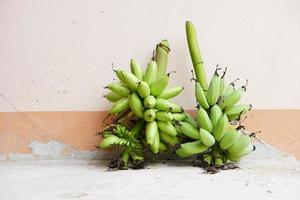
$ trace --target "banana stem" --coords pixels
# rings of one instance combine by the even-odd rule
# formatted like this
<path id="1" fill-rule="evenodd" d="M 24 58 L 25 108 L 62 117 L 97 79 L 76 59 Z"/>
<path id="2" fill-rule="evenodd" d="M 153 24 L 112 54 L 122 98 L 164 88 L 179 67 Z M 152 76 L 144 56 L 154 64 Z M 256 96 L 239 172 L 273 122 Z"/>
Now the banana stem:
<path id="1" fill-rule="evenodd" d="M 157 45 L 156 49 L 155 60 L 157 64 L 157 79 L 161 78 L 166 72 L 167 65 L 168 61 L 168 55 L 170 51 L 169 44 L 167 40 L 163 40 Z"/>
<path id="2" fill-rule="evenodd" d="M 208 89 L 208 85 L 205 71 L 204 66 L 203 60 L 199 49 L 196 33 L 196 31 L 192 23 L 188 21 L 186 23 L 186 32 L 188 45 L 191 57 L 193 64 L 194 69 L 197 81 L 199 82 L 201 86 L 204 90 Z"/>

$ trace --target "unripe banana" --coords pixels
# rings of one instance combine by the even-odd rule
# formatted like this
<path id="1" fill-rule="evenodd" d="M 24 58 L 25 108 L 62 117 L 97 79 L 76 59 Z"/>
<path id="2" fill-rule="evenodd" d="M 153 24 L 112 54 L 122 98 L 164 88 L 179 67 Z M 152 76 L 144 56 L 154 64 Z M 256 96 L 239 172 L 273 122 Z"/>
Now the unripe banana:
<path id="1" fill-rule="evenodd" d="M 185 121 L 187 117 L 184 113 L 174 113 L 172 114 L 173 118 L 174 119 L 178 121 Z"/>
<path id="2" fill-rule="evenodd" d="M 138 135 L 138 133 L 139 135 L 142 129 L 143 129 L 145 125 L 145 121 L 142 119 L 138 119 L 137 121 L 131 130 L 131 134 L 134 136 Z"/>
<path id="3" fill-rule="evenodd" d="M 159 134 L 156 134 L 154 141 L 152 145 L 150 145 L 150 147 L 153 153 L 156 153 L 154 154 L 158 153 L 160 145 L 160 139 Z"/>
<path id="4" fill-rule="evenodd" d="M 202 107 L 205 109 L 208 109 L 209 108 L 209 104 L 208 103 L 204 92 L 199 82 L 196 82 L 195 87 L 195 96 L 197 101 L 200 105 Z"/>
<path id="5" fill-rule="evenodd" d="M 233 154 L 235 154 L 242 151 L 245 148 L 251 143 L 251 140 L 249 136 L 245 135 L 241 135 L 233 144 L 230 148 L 227 149 L 227 151 Z"/>
<path id="6" fill-rule="evenodd" d="M 159 98 L 156 99 L 155 108 L 162 111 L 170 111 L 171 109 L 172 104 L 167 100 Z"/>
<path id="7" fill-rule="evenodd" d="M 175 86 L 177 87 L 167 88 L 165 89 L 156 97 L 164 99 L 169 99 L 174 97 L 181 93 L 181 91 L 185 88 L 183 87 Z"/>
<path id="8" fill-rule="evenodd" d="M 186 136 L 192 139 L 198 140 L 200 139 L 200 135 L 198 129 L 197 130 L 194 126 L 187 122 L 180 122 L 179 124 L 181 132 Z"/>
<path id="9" fill-rule="evenodd" d="M 211 133 L 210 133 L 204 129 L 202 128 L 201 127 L 199 133 L 200 137 L 200 141 L 205 145 L 209 147 L 213 145 L 214 145 L 215 141 L 215 139 Z"/>
<path id="10" fill-rule="evenodd" d="M 223 94 L 223 96 L 227 96 L 232 92 L 233 92 L 234 89 L 235 91 L 234 84 L 235 83 L 230 83 L 230 84 L 226 86 L 225 84 L 225 86 Z"/>
<path id="11" fill-rule="evenodd" d="M 210 114 L 210 119 L 213 126 L 214 128 L 216 125 L 218 120 L 222 114 L 222 111 L 220 107 L 216 104 L 215 105 L 211 107 Z"/>
<path id="12" fill-rule="evenodd" d="M 201 107 L 197 109 L 196 116 L 197 122 L 200 127 L 203 128 L 209 132 L 212 132 L 213 130 L 213 126 L 210 120 L 209 116 L 206 111 L 202 108 Z"/>
<path id="13" fill-rule="evenodd" d="M 181 148 L 183 148 L 185 152 L 192 155 L 201 153 L 207 150 L 208 148 L 207 146 L 201 143 L 202 142 L 198 140 L 198 141 L 189 142 L 182 144 L 181 143 Z"/>
<path id="14" fill-rule="evenodd" d="M 124 78 L 122 74 L 123 70 L 114 70 L 114 71 L 121 82 L 125 83 L 125 82 Z"/>
<path id="15" fill-rule="evenodd" d="M 217 72 L 217 69 L 215 73 L 213 76 L 209 85 L 208 91 L 206 96 L 207 98 L 208 103 L 211 105 L 217 104 L 216 103 L 217 101 L 219 96 L 220 82 L 220 77 Z"/>
<path id="16" fill-rule="evenodd" d="M 204 155 L 203 159 L 206 163 L 207 162 L 208 165 L 211 165 L 212 163 L 212 156 L 210 155 Z"/>
<path id="17" fill-rule="evenodd" d="M 156 104 L 156 100 L 154 96 L 150 95 L 151 96 L 147 96 L 144 100 L 144 102 L 143 102 L 145 107 L 150 108 L 154 108 Z"/>
<path id="18" fill-rule="evenodd" d="M 168 121 L 167 122 L 161 121 L 157 121 L 157 123 L 158 127 L 161 132 L 164 132 L 171 135 L 176 136 L 177 134 L 177 132 L 174 126 Z"/>
<path id="19" fill-rule="evenodd" d="M 136 91 L 137 89 L 138 84 L 140 81 L 135 75 L 130 72 L 123 71 L 122 74 L 125 81 L 125 83 L 132 91 Z"/>
<path id="20" fill-rule="evenodd" d="M 137 60 L 131 59 L 130 64 L 131 72 L 140 80 L 144 79 L 143 78 L 143 72 L 140 66 L 136 61 Z"/>
<path id="21" fill-rule="evenodd" d="M 250 110 L 251 110 L 252 106 L 249 104 L 247 105 L 235 105 L 231 107 L 232 108 L 226 110 L 225 112 L 229 119 L 230 120 L 236 119 L 239 115 L 243 114 Z"/>
<path id="22" fill-rule="evenodd" d="M 168 84 L 169 80 L 169 76 L 167 75 L 163 75 L 162 77 L 157 80 L 157 81 L 152 84 L 150 90 L 151 90 L 151 94 L 154 96 L 158 96 L 166 87 Z"/>
<path id="23" fill-rule="evenodd" d="M 179 144 L 179 141 L 177 136 L 175 136 L 162 132 L 160 132 L 160 136 L 162 141 L 168 144 L 172 145 Z"/>
<path id="24" fill-rule="evenodd" d="M 167 65 L 168 59 L 168 54 L 170 51 L 169 44 L 167 40 L 162 40 L 156 47 L 155 61 L 157 62 L 157 78 L 159 78 L 165 74 L 166 72 Z"/>
<path id="25" fill-rule="evenodd" d="M 238 138 L 240 136 L 240 132 L 236 130 L 230 130 L 228 131 L 227 131 L 223 137 L 220 142 L 220 148 L 224 150 L 229 149 L 227 148 L 231 147 Z"/>
<path id="26" fill-rule="evenodd" d="M 146 127 L 146 139 L 148 144 L 152 145 L 154 143 L 156 135 L 160 134 L 158 132 L 158 127 L 156 121 L 151 121 L 153 122 L 147 122 Z"/>
<path id="27" fill-rule="evenodd" d="M 163 152 L 168 150 L 167 145 L 166 147 L 166 143 L 165 145 L 164 143 L 160 141 L 159 146 L 159 151 L 163 151 Z"/>
<path id="28" fill-rule="evenodd" d="M 214 161 L 215 165 L 217 166 L 221 166 L 225 163 L 224 162 L 222 158 L 215 158 Z"/>
<path id="29" fill-rule="evenodd" d="M 148 65 L 148 66 L 144 75 L 143 80 L 148 83 L 148 85 L 152 86 L 150 85 L 155 82 L 157 74 L 157 65 L 155 61 L 151 61 Z"/>
<path id="30" fill-rule="evenodd" d="M 213 134 L 216 140 L 219 141 L 222 139 L 228 126 L 228 119 L 226 115 L 227 114 L 224 114 L 220 116 L 216 124 L 216 125 L 213 130 Z"/>
<path id="31" fill-rule="evenodd" d="M 109 136 L 103 139 L 101 143 L 100 142 L 100 147 L 102 148 L 106 148 L 110 147 L 110 146 L 115 144 L 119 139 L 119 137 L 112 135 Z"/>
<path id="32" fill-rule="evenodd" d="M 162 121 L 171 121 L 173 120 L 173 116 L 172 113 L 164 111 L 157 111 L 156 114 L 156 119 Z"/>
<path id="33" fill-rule="evenodd" d="M 223 109 L 229 110 L 227 109 L 229 109 L 234 105 L 240 100 L 245 89 L 243 86 L 242 88 L 234 90 L 227 96 L 225 96 L 223 100 L 220 103 L 220 107 Z"/>
<path id="34" fill-rule="evenodd" d="M 156 113 L 154 109 L 147 109 L 144 113 L 144 117 L 145 121 L 150 122 L 154 121 L 156 117 Z"/>
<path id="35" fill-rule="evenodd" d="M 119 94 L 112 91 L 108 92 L 105 96 L 104 94 L 104 97 L 111 102 L 113 102 L 113 103 L 117 101 L 121 98 L 123 97 Z"/>
<path id="36" fill-rule="evenodd" d="M 187 122 L 193 126 L 193 127 L 198 128 L 198 125 L 195 119 L 187 112 L 185 112 L 186 118 L 186 122 Z"/>
<path id="37" fill-rule="evenodd" d="M 226 158 L 230 160 L 231 161 L 236 162 L 240 161 L 242 157 L 240 156 L 233 155 L 228 152 L 226 154 Z"/>
<path id="38" fill-rule="evenodd" d="M 236 157 L 241 157 L 245 156 L 251 152 L 252 150 L 253 152 L 253 146 L 254 145 L 250 144 L 249 145 L 240 151 L 236 153 L 229 153 L 232 155 Z"/>
<path id="39" fill-rule="evenodd" d="M 177 148 L 176 153 L 179 157 L 184 158 L 192 156 L 194 154 L 191 154 L 187 152 L 182 148 L 182 147 L 178 149 Z"/>
<path id="40" fill-rule="evenodd" d="M 131 92 L 131 90 L 125 86 L 120 83 L 111 83 L 109 84 L 105 87 L 116 93 L 121 95 L 122 96 L 128 96 Z"/>
<path id="41" fill-rule="evenodd" d="M 144 99 L 145 98 L 150 95 L 150 88 L 147 82 L 143 81 L 142 81 L 138 83 L 137 91 L 140 97 Z"/>
<path id="42" fill-rule="evenodd" d="M 115 103 L 114 104 L 110 110 L 110 113 L 113 114 L 119 113 L 123 111 L 124 111 L 129 108 L 128 98 L 127 97 L 123 97 Z"/>
<path id="43" fill-rule="evenodd" d="M 225 90 L 225 80 L 223 76 L 222 76 L 220 80 L 219 95 L 219 96 L 223 97 L 221 96 L 224 96 Z"/>
<path id="44" fill-rule="evenodd" d="M 173 113 L 179 113 L 183 112 L 183 108 L 180 106 L 174 103 L 170 103 L 170 111 Z"/>
<path id="45" fill-rule="evenodd" d="M 134 114 L 139 118 L 143 118 L 144 115 L 143 110 L 143 105 L 141 100 L 137 94 L 136 93 L 132 93 L 132 94 L 128 96 L 128 102 L 131 109 Z"/>

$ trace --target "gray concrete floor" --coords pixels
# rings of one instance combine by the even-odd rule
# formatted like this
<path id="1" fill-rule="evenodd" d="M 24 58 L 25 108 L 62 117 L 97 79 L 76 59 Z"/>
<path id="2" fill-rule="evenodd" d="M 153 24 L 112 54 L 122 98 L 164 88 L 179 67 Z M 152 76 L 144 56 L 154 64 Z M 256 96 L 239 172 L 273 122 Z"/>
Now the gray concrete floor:
<path id="1" fill-rule="evenodd" d="M 300 200 L 300 166 L 299 161 L 292 157 L 281 153 L 271 148 L 259 144 L 257 150 L 239 163 L 241 169 L 222 171 L 216 174 L 204 174 L 202 169 L 196 167 L 192 167 L 189 162 L 170 161 L 166 164 L 159 162 L 151 164 L 146 170 L 107 171 L 105 161 L 77 160 L 48 160 L 26 161 L 0 161 L 0 200 L 13 200 L 17 199 L 28 200 L 37 200 L 41 199 L 45 200 L 76 199 L 140 199 L 228 199 L 232 200 L 239 199 L 277 199 Z"/>

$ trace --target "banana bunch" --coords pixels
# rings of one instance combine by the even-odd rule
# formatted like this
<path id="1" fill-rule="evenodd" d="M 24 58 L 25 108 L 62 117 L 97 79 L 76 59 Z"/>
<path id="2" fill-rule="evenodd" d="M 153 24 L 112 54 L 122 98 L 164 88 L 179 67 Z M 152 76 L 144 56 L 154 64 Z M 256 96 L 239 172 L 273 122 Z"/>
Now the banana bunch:
<path id="1" fill-rule="evenodd" d="M 203 155 L 203 160 L 212 165 L 222 165 L 228 161 L 239 161 L 244 156 L 251 152 L 253 148 L 250 137 L 242 132 L 241 127 L 237 125 L 235 126 L 230 124 L 238 124 L 242 115 L 251 109 L 251 105 L 238 103 L 246 89 L 246 85 L 237 89 L 234 87 L 234 83 L 227 84 L 224 77 L 226 72 L 226 69 L 221 77 L 218 72 L 221 68 L 217 68 L 208 85 L 202 59 L 198 45 L 194 26 L 190 22 L 186 22 L 186 28 L 187 36 L 189 48 L 196 76 L 195 91 L 195 95 L 198 105 L 197 104 L 196 118 L 195 120 L 190 117 L 179 123 L 180 131 L 189 141 L 185 143 L 181 144 L 180 148 L 176 151 L 177 155 L 181 157 L 188 157 L 197 154 Z"/>
<path id="2" fill-rule="evenodd" d="M 156 153 L 167 150 L 167 144 L 173 144 L 178 143 L 177 132 L 173 124 L 174 120 L 184 119 L 185 115 L 182 108 L 178 105 L 169 101 L 172 98 L 178 95 L 183 89 L 183 87 L 176 87 L 166 88 L 169 82 L 170 74 L 166 74 L 168 54 L 170 50 L 169 45 L 167 40 L 163 40 L 157 45 L 154 59 L 149 62 L 147 68 L 144 72 L 135 59 L 131 59 L 130 63 L 131 73 L 123 70 L 114 70 L 120 82 L 109 83 L 106 88 L 110 90 L 105 96 L 109 101 L 114 103 L 110 110 L 110 114 L 116 114 L 130 111 L 136 118 L 144 120 L 146 122 L 145 127 L 146 142 L 150 147 L 152 152 Z"/>

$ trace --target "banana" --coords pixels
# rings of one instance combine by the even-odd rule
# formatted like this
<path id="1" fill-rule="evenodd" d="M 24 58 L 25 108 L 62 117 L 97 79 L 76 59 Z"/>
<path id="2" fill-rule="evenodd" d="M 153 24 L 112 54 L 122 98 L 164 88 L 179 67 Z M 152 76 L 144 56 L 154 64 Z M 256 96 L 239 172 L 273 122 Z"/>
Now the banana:
<path id="1" fill-rule="evenodd" d="M 168 54 L 170 51 L 169 44 L 167 40 L 162 40 L 156 47 L 155 61 L 157 62 L 157 78 L 159 78 L 165 74 L 166 72 L 167 65 L 168 59 Z"/>
<path id="2" fill-rule="evenodd" d="M 180 106 L 174 103 L 170 103 L 170 111 L 173 113 L 179 113 L 183 112 L 183 108 Z"/>
<path id="3" fill-rule="evenodd" d="M 122 76 L 123 70 L 114 70 L 114 71 L 121 82 L 125 83 L 125 81 L 123 75 Z"/>
<path id="4" fill-rule="evenodd" d="M 225 80 L 223 76 L 222 76 L 220 80 L 219 92 L 219 96 L 222 97 L 224 96 L 225 90 Z"/>
<path id="5" fill-rule="evenodd" d="M 198 141 L 189 142 L 181 144 L 181 148 L 183 148 L 185 152 L 192 155 L 201 153 L 207 150 L 208 148 L 210 148 L 205 145 L 201 143 L 202 142 L 198 140 Z"/>
<path id="6" fill-rule="evenodd" d="M 128 98 L 126 97 L 122 97 L 121 99 L 114 103 L 114 104 L 110 110 L 110 114 L 114 114 L 119 113 L 123 111 L 124 111 L 129 108 Z"/>
<path id="7" fill-rule="evenodd" d="M 147 96 L 144 100 L 143 103 L 146 108 L 154 108 L 156 104 L 156 100 L 154 96 L 150 95 L 151 96 Z"/>
<path id="8" fill-rule="evenodd" d="M 249 136 L 245 135 L 241 135 L 233 144 L 230 148 L 227 149 L 228 152 L 234 154 L 240 152 L 245 148 L 251 143 L 251 140 Z"/>
<path id="9" fill-rule="evenodd" d="M 198 129 L 197 130 L 194 126 L 187 122 L 180 122 L 179 124 L 181 132 L 186 136 L 192 139 L 198 140 L 200 139 L 200 135 Z"/>
<path id="10" fill-rule="evenodd" d="M 215 141 L 215 139 L 211 133 L 210 133 L 204 129 L 202 128 L 201 127 L 199 133 L 200 137 L 200 141 L 205 145 L 209 147 L 213 145 L 214 145 Z"/>
<path id="11" fill-rule="evenodd" d="M 184 88 L 185 87 L 175 86 L 177 87 L 168 88 L 164 89 L 157 97 L 157 98 L 168 99 L 172 98 L 176 96 L 182 92 Z"/>
<path id="12" fill-rule="evenodd" d="M 186 118 L 186 122 L 187 122 L 193 126 L 193 127 L 198 128 L 198 125 L 195 119 L 187 112 L 185 112 Z"/>
<path id="13" fill-rule="evenodd" d="M 241 99 L 242 95 L 245 90 L 245 87 L 244 86 L 239 89 L 234 90 L 228 95 L 224 97 L 222 101 L 220 101 L 220 107 L 223 109 L 227 110 L 229 109 L 234 105 Z"/>
<path id="14" fill-rule="evenodd" d="M 147 82 L 143 81 L 142 81 L 138 83 L 137 91 L 140 97 L 144 99 L 145 98 L 150 95 L 150 88 Z"/>
<path id="15" fill-rule="evenodd" d="M 142 102 L 136 93 L 132 93 L 132 94 L 128 96 L 128 102 L 131 109 L 134 114 L 139 118 L 143 118 L 144 115 L 143 110 L 143 104 Z"/>
<path id="16" fill-rule="evenodd" d="M 195 96 L 197 101 L 200 105 L 202 107 L 205 109 L 208 109 L 209 108 L 209 104 L 208 103 L 204 92 L 199 82 L 196 82 L 195 87 Z"/>
<path id="17" fill-rule="evenodd" d="M 187 116 L 183 113 L 174 113 L 172 114 L 173 118 L 174 119 L 178 121 L 182 121 L 186 120 Z"/>
<path id="18" fill-rule="evenodd" d="M 251 110 L 252 106 L 249 104 L 247 105 L 235 105 L 230 108 L 231 109 L 225 110 L 226 115 L 227 115 L 229 120 L 233 120 L 237 118 L 238 116 L 247 112 L 247 111 Z"/>
<path id="19" fill-rule="evenodd" d="M 169 80 L 169 75 L 163 75 L 162 77 L 157 80 L 157 81 L 152 84 L 150 88 L 151 92 L 151 93 L 153 96 L 157 96 L 165 89 L 168 84 Z"/>
<path id="20" fill-rule="evenodd" d="M 166 143 L 165 145 L 164 143 L 160 141 L 159 146 L 159 151 L 162 151 L 163 152 L 168 150 L 167 145 L 166 147 Z"/>
<path id="21" fill-rule="evenodd" d="M 154 121 L 156 117 L 156 113 L 154 109 L 147 109 L 144 113 L 144 117 L 145 121 L 150 122 Z"/>
<path id="22" fill-rule="evenodd" d="M 234 85 L 235 87 L 234 83 L 230 83 L 230 84 L 226 86 L 225 84 L 224 89 L 223 96 L 228 96 L 231 92 L 235 90 Z"/>
<path id="23" fill-rule="evenodd" d="M 215 158 L 214 161 L 215 165 L 217 166 L 221 166 L 225 163 L 224 162 L 222 158 Z"/>
<path id="24" fill-rule="evenodd" d="M 128 96 L 131 92 L 131 90 L 120 83 L 112 83 L 108 84 L 105 88 L 107 88 L 116 93 L 122 96 Z"/>
<path id="25" fill-rule="evenodd" d="M 130 60 L 130 64 L 131 72 L 140 80 L 144 79 L 143 78 L 143 72 L 140 66 L 137 62 L 136 60 L 132 59 Z"/>
<path id="26" fill-rule="evenodd" d="M 220 148 L 224 150 L 229 149 L 227 148 L 231 147 L 238 138 L 240 136 L 240 132 L 236 130 L 230 130 L 228 131 L 227 131 L 223 137 L 220 142 Z"/>
<path id="27" fill-rule="evenodd" d="M 121 98 L 123 97 L 119 94 L 112 91 L 108 92 L 105 96 L 104 94 L 104 97 L 111 102 L 113 102 L 113 103 L 117 101 Z"/>
<path id="28" fill-rule="evenodd" d="M 192 156 L 194 154 L 191 154 L 187 152 L 182 148 L 182 147 L 178 149 L 177 148 L 176 153 L 179 157 L 184 158 Z"/>
<path id="29" fill-rule="evenodd" d="M 168 144 L 172 145 L 179 144 L 179 141 L 177 136 L 175 136 L 162 132 L 160 132 L 160 137 L 162 141 Z"/>
<path id="30" fill-rule="evenodd" d="M 156 135 L 160 134 L 158 132 L 158 127 L 156 121 L 151 121 L 153 122 L 147 122 L 146 127 L 146 139 L 148 144 L 152 145 L 154 143 Z"/>
<path id="31" fill-rule="evenodd" d="M 176 136 L 177 134 L 175 127 L 168 121 L 167 122 L 161 121 L 157 121 L 157 123 L 158 127 L 161 132 L 164 132 L 171 135 Z"/>
<path id="32" fill-rule="evenodd" d="M 214 127 L 215 127 L 218 120 L 222 114 L 222 111 L 220 107 L 216 104 L 215 105 L 211 107 L 210 114 L 210 120 L 213 126 Z"/>
<path id="33" fill-rule="evenodd" d="M 219 118 L 216 124 L 216 125 L 213 130 L 213 134 L 216 140 L 219 141 L 222 139 L 228 126 L 228 119 L 226 115 L 227 114 L 222 114 Z"/>
<path id="34" fill-rule="evenodd" d="M 201 107 L 197 109 L 196 116 L 197 122 L 200 127 L 203 128 L 209 132 L 212 132 L 213 130 L 213 126 L 210 120 L 209 116 L 205 110 Z"/>
<path id="35" fill-rule="evenodd" d="M 204 155 L 203 158 L 204 161 L 207 162 L 208 165 L 211 165 L 212 163 L 212 156 L 210 155 Z"/>
<path id="36" fill-rule="evenodd" d="M 249 145 L 239 152 L 237 153 L 233 153 L 227 152 L 226 157 L 230 160 L 235 162 L 240 161 L 243 156 L 245 156 L 250 153 L 253 149 L 253 145 L 249 144 Z"/>
<path id="37" fill-rule="evenodd" d="M 153 153 L 156 153 L 154 154 L 158 153 L 160 145 L 160 139 L 159 134 L 156 134 L 155 137 L 154 141 L 152 145 L 150 145 L 150 147 Z"/>
<path id="38" fill-rule="evenodd" d="M 148 65 L 148 66 L 144 75 L 143 80 L 149 84 L 150 85 L 155 82 L 157 74 L 157 65 L 155 61 L 151 61 Z"/>
<path id="39" fill-rule="evenodd" d="M 207 100 L 210 105 L 212 105 L 216 104 L 217 101 L 219 96 L 220 82 L 220 77 L 217 72 L 218 69 L 217 68 L 213 76 L 209 85 L 209 86 L 206 97 L 207 97 Z"/>
<path id="40" fill-rule="evenodd" d="M 109 136 L 103 139 L 99 146 L 102 148 L 107 148 L 111 146 L 112 145 L 116 144 L 116 143 L 119 139 L 119 137 L 112 135 Z"/>
<path id="41" fill-rule="evenodd" d="M 143 119 L 138 119 L 137 121 L 131 130 L 131 134 L 134 136 L 136 136 L 136 135 L 140 134 L 140 133 L 144 127 L 145 123 Z"/>
<path id="42" fill-rule="evenodd" d="M 135 75 L 130 72 L 123 71 L 122 73 L 125 83 L 132 91 L 136 91 L 138 86 L 138 84 L 140 81 Z"/>
<path id="43" fill-rule="evenodd" d="M 173 116 L 172 113 L 164 111 L 157 111 L 156 114 L 156 119 L 162 121 L 171 121 L 173 120 Z"/>
<path id="44" fill-rule="evenodd" d="M 171 109 L 172 104 L 167 100 L 159 98 L 156 99 L 155 108 L 162 111 L 170 111 Z"/>
<path id="45" fill-rule="evenodd" d="M 230 160 L 231 161 L 236 162 L 240 161 L 242 157 L 240 156 L 236 156 L 231 154 L 227 152 L 226 154 L 226 158 Z"/>

